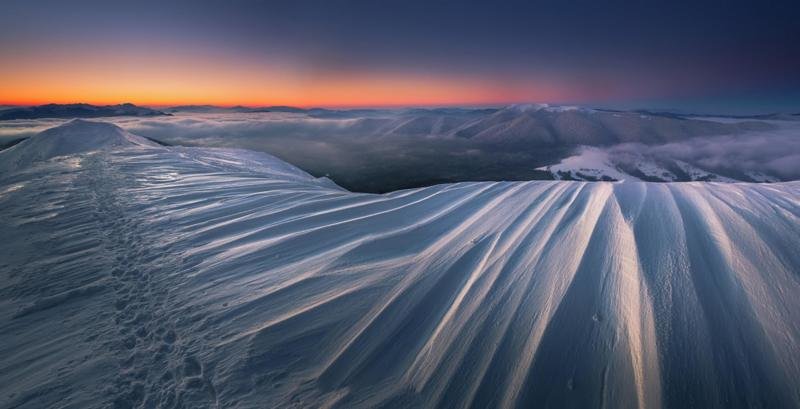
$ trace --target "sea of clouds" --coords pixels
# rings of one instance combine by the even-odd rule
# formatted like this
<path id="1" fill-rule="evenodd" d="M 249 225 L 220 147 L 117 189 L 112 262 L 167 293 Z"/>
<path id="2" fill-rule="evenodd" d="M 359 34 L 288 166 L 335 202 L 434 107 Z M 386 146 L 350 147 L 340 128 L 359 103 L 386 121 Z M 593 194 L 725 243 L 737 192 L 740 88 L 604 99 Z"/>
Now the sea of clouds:
<path id="1" fill-rule="evenodd" d="M 449 135 L 384 135 L 386 119 L 367 114 L 328 118 L 299 113 L 265 113 L 178 113 L 172 116 L 135 118 L 125 117 L 96 119 L 112 122 L 133 133 L 175 145 L 243 148 L 271 153 L 318 176 L 329 175 L 337 182 L 352 189 L 367 191 L 383 191 L 433 183 L 469 180 L 538 178 L 531 171 L 539 166 L 555 163 L 569 154 L 572 147 L 500 151 Z M 757 171 L 777 176 L 785 180 L 800 179 L 800 121 L 773 121 L 777 128 L 771 131 L 697 138 L 659 145 L 631 143 L 605 147 L 614 158 L 634 153 L 660 159 L 678 159 L 710 171 Z M 19 138 L 25 138 L 64 122 L 60 119 L 0 121 L 0 144 Z"/>

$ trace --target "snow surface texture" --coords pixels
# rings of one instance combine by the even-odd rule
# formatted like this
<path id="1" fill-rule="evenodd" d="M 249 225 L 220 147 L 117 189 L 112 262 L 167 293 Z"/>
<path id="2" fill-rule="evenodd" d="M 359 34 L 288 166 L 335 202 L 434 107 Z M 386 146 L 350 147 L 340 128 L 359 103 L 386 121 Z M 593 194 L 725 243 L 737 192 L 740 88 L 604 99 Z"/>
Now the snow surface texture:
<path id="1" fill-rule="evenodd" d="M 458 183 L 377 195 L 349 193 L 268 155 L 228 150 L 162 147 L 138 142 L 103 124 L 73 122 L 0 153 L 0 162 L 18 164 L 0 177 L 0 407 L 120 407 L 422 407 L 797 408 L 800 404 L 800 183 L 754 184 L 685 183 L 681 184 L 550 182 Z M 21 160 L 32 147 L 65 155 Z M 93 135 L 96 145 L 77 147 L 79 135 Z M 112 144 L 94 138 L 107 131 Z"/>

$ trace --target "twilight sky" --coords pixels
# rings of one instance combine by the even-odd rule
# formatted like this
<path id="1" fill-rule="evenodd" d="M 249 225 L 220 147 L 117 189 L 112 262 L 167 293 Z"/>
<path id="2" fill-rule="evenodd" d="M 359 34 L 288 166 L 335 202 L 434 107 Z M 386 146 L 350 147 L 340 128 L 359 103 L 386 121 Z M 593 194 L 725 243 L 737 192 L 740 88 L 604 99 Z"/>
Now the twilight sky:
<path id="1" fill-rule="evenodd" d="M 795 1 L 640 1 L 497 1 L 224 1 L 149 2 L 4 0 L 0 7 L 0 104 L 34 104 L 51 102 L 134 103 L 156 105 L 186 104 L 331 106 L 494 105 L 517 102 L 547 102 L 625 108 L 632 107 L 727 113 L 800 112 L 800 2 Z"/>

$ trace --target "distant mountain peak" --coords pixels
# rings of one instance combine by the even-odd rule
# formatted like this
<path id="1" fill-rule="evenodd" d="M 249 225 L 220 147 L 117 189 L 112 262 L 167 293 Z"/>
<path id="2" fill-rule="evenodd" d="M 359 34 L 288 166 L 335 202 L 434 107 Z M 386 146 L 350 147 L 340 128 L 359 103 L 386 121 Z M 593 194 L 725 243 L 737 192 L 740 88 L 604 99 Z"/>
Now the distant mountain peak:
<path id="1" fill-rule="evenodd" d="M 580 111 L 589 112 L 593 110 L 585 108 L 577 106 L 553 105 L 545 103 L 528 103 L 524 104 L 513 104 L 506 107 L 507 110 L 522 112 L 539 112 L 537 111 L 556 112 Z"/>
<path id="2" fill-rule="evenodd" d="M 131 103 L 126 103 L 115 105 L 106 105 L 102 106 L 83 103 L 76 103 L 72 104 L 46 104 L 37 106 L 12 108 L 0 111 L 0 120 L 30 119 L 47 118 L 93 118 L 119 116 L 163 116 L 171 114 L 149 108 L 137 106 Z"/>

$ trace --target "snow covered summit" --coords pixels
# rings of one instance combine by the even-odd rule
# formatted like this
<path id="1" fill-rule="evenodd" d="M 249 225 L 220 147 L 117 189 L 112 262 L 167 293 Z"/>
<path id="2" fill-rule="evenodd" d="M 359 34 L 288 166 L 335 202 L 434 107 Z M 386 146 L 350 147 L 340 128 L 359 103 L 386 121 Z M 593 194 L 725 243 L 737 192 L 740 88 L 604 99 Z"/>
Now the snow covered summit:
<path id="1" fill-rule="evenodd" d="M 92 151 L 133 146 L 159 146 L 143 137 L 141 137 L 127 132 L 115 125 L 103 122 L 96 122 L 79 119 L 73 119 L 65 124 L 46 130 L 0 153 L 0 169 L 8 170 L 12 166 L 20 167 L 59 156 L 84 153 Z"/>
<path id="2" fill-rule="evenodd" d="M 376 195 L 347 192 L 268 155 L 236 150 L 165 147 L 139 143 L 114 127 L 75 122 L 32 138 L 23 148 L 2 153 L 0 163 L 17 160 L 39 143 L 51 157 L 0 174 L 0 408 L 78 407 L 82 408 L 441 407 L 795 408 L 800 406 L 797 384 L 800 374 L 800 255 L 800 182 L 760 184 L 527 182 L 457 183 Z"/>

